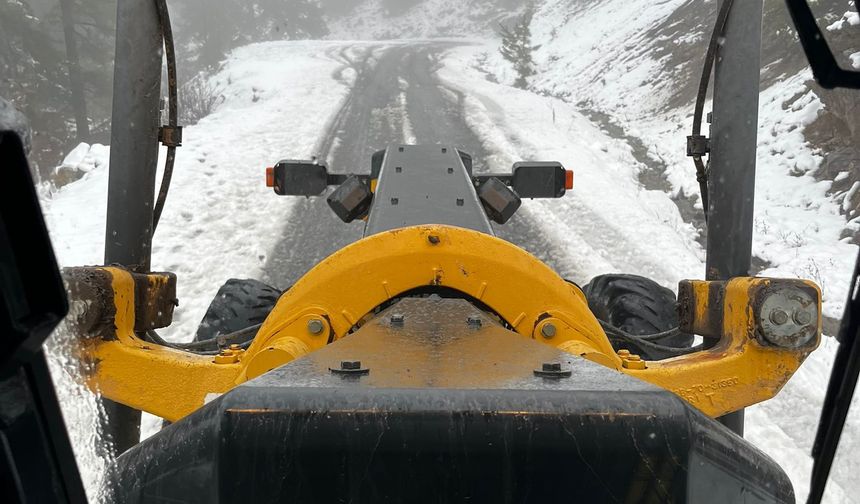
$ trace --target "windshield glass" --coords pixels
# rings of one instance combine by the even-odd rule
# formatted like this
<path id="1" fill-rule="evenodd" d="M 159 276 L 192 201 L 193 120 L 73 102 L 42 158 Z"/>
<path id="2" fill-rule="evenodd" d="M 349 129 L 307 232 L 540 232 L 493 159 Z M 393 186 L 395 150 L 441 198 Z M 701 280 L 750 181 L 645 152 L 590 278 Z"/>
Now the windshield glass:
<path id="1" fill-rule="evenodd" d="M 122 46 L 132 35 L 117 33 L 117 0 L 9 0 L 0 2 L 0 127 L 17 129 L 24 139 L 58 260 L 65 267 L 115 263 L 177 274 L 178 303 L 170 326 L 157 331 L 168 344 L 211 338 L 261 323 L 277 299 L 322 260 L 364 237 L 366 213 L 345 224 L 322 197 L 278 197 L 266 183 L 266 169 L 285 159 L 325 164 L 329 175 L 371 174 L 373 154 L 392 145 L 445 145 L 469 155 L 471 175 L 511 174 L 515 162 L 555 160 L 574 175 L 562 198 L 524 198 L 504 225 L 487 210 L 495 236 L 519 246 L 589 294 L 597 292 L 596 276 L 621 273 L 643 276 L 666 301 L 642 331 L 658 333 L 678 327 L 674 302 L 680 280 L 745 275 L 811 279 L 822 289 L 822 342 L 777 397 L 746 410 L 745 438 L 776 460 L 791 478 L 799 501 L 805 498 L 811 466 L 810 450 L 836 347 L 835 340 L 860 239 L 860 91 L 826 91 L 815 84 L 783 1 L 764 0 L 758 92 L 742 94 L 745 64 L 755 82 L 755 58 L 740 65 L 732 77 L 718 69 L 704 98 L 701 136 L 720 130 L 708 148 L 730 154 L 704 159 L 700 176 L 687 152 L 705 57 L 719 7 L 715 1 L 581 0 L 462 0 L 168 0 L 176 64 L 177 118 L 171 118 L 170 84 L 165 53 L 146 54 L 145 45 Z M 100 489 L 110 458 L 97 399 L 83 384 L 72 349 L 75 335 L 64 329 L 49 345 L 52 368 L 91 501 L 110 500 Z M 860 69 L 860 20 L 853 1 L 818 0 L 811 5 L 828 42 L 842 67 Z M 860 493 L 859 419 L 850 415 L 825 502 L 852 502 Z M 210 306 L 232 278 L 268 304 L 262 318 L 249 315 L 229 330 L 219 328 Z M 115 96 L 114 56 L 120 75 L 165 62 L 149 88 Z M 700 181 L 710 175 L 712 211 L 722 235 L 709 241 Z M 123 187 L 113 163 L 138 169 L 147 163 L 157 168 L 154 176 Z M 133 231 L 134 215 L 145 215 L 163 204 L 157 226 Z M 142 233 L 152 240 L 138 249 L 139 263 L 119 259 Z M 720 254 L 735 254 L 733 271 L 705 270 Z M 141 427 L 144 439 L 161 430 L 163 419 L 146 414 Z M 723 108 L 713 108 L 713 86 L 725 86 Z M 732 27 L 715 39 L 718 47 L 732 47 Z M 137 28 L 158 27 L 157 10 Z M 719 170 L 739 165 L 741 175 L 730 179 Z M 477 209 L 489 206 L 478 189 L 474 194 Z M 452 195 L 451 210 L 470 206 Z M 376 191 L 375 175 L 361 182 Z M 385 204 L 409 206 L 393 197 Z M 685 349 L 703 341 L 689 337 Z M 436 214 L 419 214 L 428 223 Z"/>

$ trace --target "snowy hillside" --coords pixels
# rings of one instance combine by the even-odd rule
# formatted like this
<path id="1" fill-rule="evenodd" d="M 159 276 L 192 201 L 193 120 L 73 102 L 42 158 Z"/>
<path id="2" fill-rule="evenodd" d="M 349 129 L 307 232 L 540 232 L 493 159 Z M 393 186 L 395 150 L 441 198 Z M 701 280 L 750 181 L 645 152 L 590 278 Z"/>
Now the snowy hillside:
<path id="1" fill-rule="evenodd" d="M 348 14 L 334 18 L 329 25 L 330 34 L 328 38 L 344 40 L 380 40 L 401 38 L 456 37 L 491 37 L 499 23 L 508 20 L 522 8 L 522 3 L 515 0 L 425 0 L 403 10 L 393 11 L 386 7 L 382 0 L 366 0 L 351 10 Z"/>
<path id="2" fill-rule="evenodd" d="M 537 52 L 538 73 L 531 83 L 535 89 L 559 97 L 584 111 L 601 113 L 609 118 L 609 123 L 620 127 L 626 136 L 638 139 L 648 151 L 637 159 L 641 171 L 656 171 L 665 178 L 675 199 L 698 198 L 698 187 L 690 160 L 685 155 L 685 144 L 692 120 L 692 101 L 707 36 L 702 16 L 694 16 L 690 0 L 672 0 L 656 4 L 645 1 L 614 0 L 578 3 L 572 10 L 568 1 L 548 0 L 538 9 L 533 26 L 534 42 L 541 45 Z M 860 224 L 847 224 L 840 211 L 841 201 L 828 197 L 829 181 L 820 181 L 813 175 L 823 156 L 804 139 L 804 127 L 813 122 L 822 106 L 818 96 L 805 84 L 812 76 L 794 60 L 801 56 L 799 44 L 779 51 L 765 43 L 763 63 L 774 62 L 766 72 L 760 104 L 755 253 L 764 275 L 810 276 L 825 285 L 825 313 L 832 318 L 840 317 L 855 248 L 848 243 Z M 490 74 L 504 75 L 507 65 L 491 48 L 477 64 Z M 780 26 L 779 11 L 773 11 L 764 26 Z M 779 79 L 772 75 L 776 67 L 789 72 Z"/>

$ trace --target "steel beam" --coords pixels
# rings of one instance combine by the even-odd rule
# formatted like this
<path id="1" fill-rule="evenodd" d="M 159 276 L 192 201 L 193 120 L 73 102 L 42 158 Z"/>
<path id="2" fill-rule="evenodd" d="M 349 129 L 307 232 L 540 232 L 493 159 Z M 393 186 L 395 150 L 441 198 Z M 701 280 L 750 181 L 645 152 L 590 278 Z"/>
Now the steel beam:
<path id="1" fill-rule="evenodd" d="M 122 265 L 137 272 L 147 272 L 150 267 L 153 210 L 158 146 L 159 112 L 162 54 L 162 41 L 156 3 L 151 0 L 118 0 L 117 15 L 109 180 L 105 250 L 105 263 Z M 107 426 L 117 451 L 121 452 L 139 441 L 140 412 L 106 400 Z"/>
<path id="2" fill-rule="evenodd" d="M 707 236 L 707 254 L 706 277 L 709 281 L 749 275 L 751 263 L 760 73 L 760 60 L 763 0 L 735 0 L 728 18 L 725 35 L 717 52 L 714 81 L 714 93 L 709 182 L 709 216 Z M 723 423 L 739 434 L 743 434 L 743 410 L 722 418 Z"/>

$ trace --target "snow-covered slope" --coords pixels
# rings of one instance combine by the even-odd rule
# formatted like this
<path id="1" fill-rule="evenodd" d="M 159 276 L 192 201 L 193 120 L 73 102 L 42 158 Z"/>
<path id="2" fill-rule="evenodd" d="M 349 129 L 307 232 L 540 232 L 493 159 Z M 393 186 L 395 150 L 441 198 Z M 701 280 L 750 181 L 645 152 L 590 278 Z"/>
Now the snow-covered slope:
<path id="1" fill-rule="evenodd" d="M 698 198 L 698 188 L 691 162 L 685 155 L 685 142 L 691 123 L 693 91 L 696 87 L 709 22 L 700 10 L 715 8 L 715 2 L 627 0 L 584 1 L 573 4 L 563 0 L 547 0 L 540 5 L 533 24 L 533 42 L 541 46 L 536 52 L 538 74 L 531 80 L 534 90 L 560 97 L 584 110 L 601 112 L 623 129 L 626 136 L 637 138 L 647 149 L 646 159 L 638 158 L 641 170 L 661 170 L 674 196 Z M 778 48 L 768 41 L 763 52 L 764 84 L 761 99 L 754 255 L 760 260 L 765 275 L 807 276 L 823 284 L 826 315 L 839 318 L 846 295 L 848 276 L 856 250 L 845 238 L 858 229 L 856 225 L 847 225 L 840 213 L 840 201 L 827 196 L 831 182 L 818 180 L 814 175 L 823 155 L 805 140 L 804 127 L 814 121 L 822 105 L 817 95 L 806 85 L 811 76 L 799 62 L 803 60 L 799 44 Z M 507 74 L 507 65 L 492 47 L 480 61 L 481 68 L 497 77 Z M 769 4 L 764 29 L 778 32 L 784 13 Z"/>
<path id="2" fill-rule="evenodd" d="M 225 98 L 215 112 L 184 131 L 184 144 L 178 155 L 169 197 L 159 226 L 153 240 L 153 270 L 175 271 L 179 276 L 178 293 L 180 301 L 170 335 L 179 340 L 191 338 L 210 300 L 223 282 L 232 277 L 259 278 L 260 268 L 279 236 L 264 229 L 279 229 L 280 219 L 289 214 L 290 199 L 276 197 L 264 186 L 265 167 L 287 157 L 312 156 L 329 120 L 347 94 L 354 72 L 345 65 L 357 53 L 368 49 L 360 43 L 310 42 L 254 44 L 235 51 L 212 82 Z M 107 147 L 78 148 L 69 155 L 68 163 L 78 163 L 85 176 L 79 181 L 58 189 L 46 203 L 48 222 L 60 262 L 65 265 L 100 264 L 103 260 L 104 232 L 107 191 Z"/>
<path id="3" fill-rule="evenodd" d="M 418 2 L 404 10 L 392 11 L 386 7 L 384 0 L 365 0 L 347 14 L 331 20 L 329 24 L 330 39 L 353 40 L 443 37 L 472 37 L 492 36 L 499 23 L 509 18 L 522 9 L 522 3 L 515 0 L 427 0 Z"/>

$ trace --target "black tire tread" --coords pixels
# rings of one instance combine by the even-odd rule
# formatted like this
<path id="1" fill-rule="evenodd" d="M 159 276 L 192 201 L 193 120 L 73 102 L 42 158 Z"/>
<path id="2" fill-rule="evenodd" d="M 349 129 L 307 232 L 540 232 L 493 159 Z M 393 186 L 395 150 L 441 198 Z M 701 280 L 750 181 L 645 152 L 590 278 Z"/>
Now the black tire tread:
<path id="1" fill-rule="evenodd" d="M 597 318 L 629 334 L 636 336 L 643 336 L 665 332 L 677 327 L 679 323 L 676 297 L 673 291 L 658 284 L 652 280 L 642 276 L 625 274 L 608 274 L 595 277 L 584 287 L 583 291 L 588 301 L 589 307 Z M 692 335 L 680 333 L 678 335 L 659 341 L 660 344 L 679 348 L 691 346 L 693 340 Z"/>
<path id="2" fill-rule="evenodd" d="M 199 326 L 194 341 L 203 341 L 234 332 L 262 323 L 274 307 L 283 291 L 253 279 L 229 279 L 220 289 L 210 304 Z"/>

